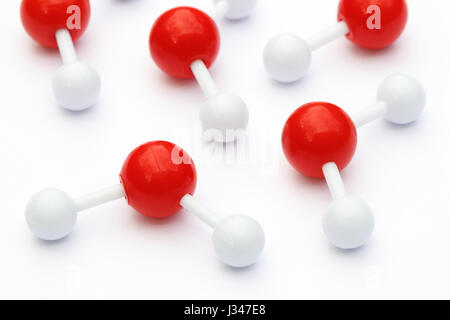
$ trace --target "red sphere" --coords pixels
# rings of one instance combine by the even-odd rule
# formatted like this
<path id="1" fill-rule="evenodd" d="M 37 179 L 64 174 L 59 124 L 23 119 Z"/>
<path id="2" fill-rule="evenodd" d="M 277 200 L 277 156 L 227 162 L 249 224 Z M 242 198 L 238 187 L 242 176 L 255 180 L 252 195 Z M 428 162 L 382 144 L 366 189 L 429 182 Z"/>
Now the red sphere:
<path id="1" fill-rule="evenodd" d="M 190 66 L 195 60 L 202 60 L 209 69 L 217 57 L 220 45 L 220 35 L 216 24 L 208 15 L 197 9 L 189 7 L 179 7 L 170 10 L 161 15 L 154 24 L 151 31 L 149 42 L 151 54 L 155 62 L 161 70 L 173 77 L 180 78 L 193 78 Z"/>
<path id="2" fill-rule="evenodd" d="M 341 0 L 339 5 L 338 16 L 338 20 L 346 22 L 350 30 L 347 38 L 359 46 L 370 49 L 379 49 L 387 47 L 397 40 L 403 31 L 406 25 L 408 16 L 408 8 L 405 0 Z"/>
<path id="3" fill-rule="evenodd" d="M 344 169 L 351 160 L 356 149 L 357 141 L 357 134 L 355 126 L 353 122 L 347 114 L 341 109 L 333 104 L 322 102 L 314 102 L 302 106 L 295 111 L 286 122 L 282 135 L 282 144 L 285 155 L 292 166 L 301 173 L 309 177 L 318 178 L 324 178 L 322 169 L 323 165 L 330 162 L 335 162 L 340 170 Z"/>
<path id="4" fill-rule="evenodd" d="M 189 155 L 179 147 L 169 142 L 161 141 L 153 141 L 145 144 L 135 149 L 127 158 L 122 168 L 120 175 L 123 186 L 125 191 L 128 204 L 141 214 L 153 218 L 165 218 L 173 215 L 182 209 L 179 203 L 182 198 L 187 194 L 193 194 L 195 190 L 197 181 L 195 165 Z"/>
<path id="5" fill-rule="evenodd" d="M 23 0 L 21 6 L 21 17 L 23 26 L 29 35 L 37 42 L 43 46 L 57 48 L 57 44 L 55 36 L 56 31 L 63 28 L 68 29 L 74 42 L 84 33 L 90 19 L 90 5 L 89 0 Z"/>

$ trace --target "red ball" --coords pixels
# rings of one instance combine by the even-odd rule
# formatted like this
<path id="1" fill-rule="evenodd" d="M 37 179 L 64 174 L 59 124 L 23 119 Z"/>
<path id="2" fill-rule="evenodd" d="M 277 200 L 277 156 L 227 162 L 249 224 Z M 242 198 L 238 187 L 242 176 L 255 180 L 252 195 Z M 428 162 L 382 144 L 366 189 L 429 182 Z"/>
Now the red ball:
<path id="1" fill-rule="evenodd" d="M 43 46 L 48 47 L 57 48 L 57 44 L 55 34 L 59 29 L 68 29 L 74 42 L 84 33 L 90 19 L 90 5 L 89 0 L 23 0 L 21 6 L 21 17 L 23 26 L 29 35 L 37 42 Z"/>
<path id="2" fill-rule="evenodd" d="M 202 60 L 209 69 L 217 57 L 220 45 L 220 35 L 216 24 L 208 15 L 197 9 L 189 7 L 177 7 L 166 12 L 158 18 L 151 30 L 149 42 L 151 54 L 155 62 L 161 70 L 173 77 L 180 78 L 192 78 L 193 76 L 190 66 L 195 60 Z"/>
<path id="3" fill-rule="evenodd" d="M 330 162 L 335 162 L 340 170 L 344 169 L 352 159 L 356 149 L 357 141 L 357 133 L 355 125 L 348 115 L 341 109 L 333 104 L 322 102 L 313 102 L 302 106 L 295 111 L 286 122 L 282 135 L 282 144 L 285 155 L 292 166 L 298 171 L 306 176 L 316 178 L 324 178 L 322 169 L 323 165 Z"/>
<path id="4" fill-rule="evenodd" d="M 153 141 L 145 144 L 135 149 L 127 158 L 122 168 L 120 175 L 123 186 L 125 191 L 128 204 L 141 214 L 153 218 L 166 218 L 175 214 L 181 210 L 180 201 L 186 194 L 193 194 L 196 187 L 197 178 L 195 165 L 189 155 L 179 147 L 169 142 L 161 141 Z"/>
<path id="5" fill-rule="evenodd" d="M 397 40 L 403 31 L 406 25 L 408 16 L 408 8 L 405 0 L 341 0 L 339 5 L 338 16 L 338 20 L 346 22 L 350 30 L 347 38 L 359 46 L 370 49 L 379 49 L 387 47 Z"/>

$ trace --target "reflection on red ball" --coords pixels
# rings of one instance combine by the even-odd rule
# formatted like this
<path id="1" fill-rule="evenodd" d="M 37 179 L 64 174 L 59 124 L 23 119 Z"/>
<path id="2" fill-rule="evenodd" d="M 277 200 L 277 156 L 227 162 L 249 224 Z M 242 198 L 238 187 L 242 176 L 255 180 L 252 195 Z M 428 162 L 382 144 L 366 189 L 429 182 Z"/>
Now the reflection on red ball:
<path id="1" fill-rule="evenodd" d="M 355 126 L 353 122 L 347 114 L 341 109 L 333 104 L 322 102 L 314 102 L 302 106 L 295 111 L 286 122 L 282 135 L 282 145 L 286 158 L 295 169 L 306 176 L 316 178 L 324 178 L 322 170 L 323 165 L 330 162 L 335 162 L 340 170 L 344 169 L 352 159 L 357 146 L 357 134 Z"/>
<path id="2" fill-rule="evenodd" d="M 155 62 L 161 70 L 173 77 L 180 78 L 193 78 L 190 66 L 195 60 L 202 60 L 208 68 L 212 65 L 218 55 L 220 44 L 220 38 L 218 29 L 215 23 L 208 15 L 197 9 L 189 7 L 179 7 L 170 10 L 161 15 L 154 24 L 151 31 L 149 42 L 151 54 Z"/>
<path id="3" fill-rule="evenodd" d="M 177 146 L 169 142 L 161 141 L 153 141 L 145 144 L 135 149 L 127 158 L 122 168 L 120 175 L 129 205 L 141 214 L 153 218 L 165 218 L 173 215 L 182 209 L 179 203 L 182 198 L 187 194 L 193 195 L 196 187 L 197 178 L 195 165 L 189 155 L 183 150 Z"/>
<path id="4" fill-rule="evenodd" d="M 379 49 L 387 47 L 397 40 L 403 31 L 406 25 L 408 16 L 408 8 L 405 0 L 341 0 L 339 5 L 338 16 L 338 20 L 346 22 L 350 30 L 347 38 L 359 46 L 370 49 Z M 378 25 L 374 24 L 377 21 L 382 22 Z M 370 18 L 379 17 L 376 21 Z"/>
<path id="5" fill-rule="evenodd" d="M 21 6 L 21 17 L 23 26 L 29 35 L 37 42 L 43 46 L 56 48 L 57 44 L 55 34 L 59 29 L 68 29 L 74 42 L 84 33 L 90 19 L 90 5 L 89 0 L 23 0 Z M 79 22 L 78 27 L 76 22 Z"/>

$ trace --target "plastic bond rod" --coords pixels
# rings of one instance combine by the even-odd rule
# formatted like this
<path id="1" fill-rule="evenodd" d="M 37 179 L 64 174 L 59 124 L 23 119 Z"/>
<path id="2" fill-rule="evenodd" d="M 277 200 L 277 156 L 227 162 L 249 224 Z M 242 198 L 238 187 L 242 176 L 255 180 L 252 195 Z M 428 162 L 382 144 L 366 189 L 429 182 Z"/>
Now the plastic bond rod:
<path id="1" fill-rule="evenodd" d="M 125 191 L 121 183 L 116 185 L 112 186 L 90 194 L 80 197 L 75 199 L 75 204 L 78 211 L 82 211 L 102 204 L 122 198 L 126 197 Z"/>
<path id="2" fill-rule="evenodd" d="M 349 29 L 347 24 L 343 21 L 342 21 L 317 34 L 313 37 L 307 41 L 309 47 L 312 51 L 317 49 L 335 40 L 348 34 L 350 30 Z"/>
<path id="3" fill-rule="evenodd" d="M 59 29 L 56 33 L 55 35 L 59 50 L 64 64 L 68 64 L 73 63 L 77 61 L 77 57 L 73 42 L 70 33 L 67 29 Z"/>
<path id="4" fill-rule="evenodd" d="M 387 105 L 383 102 L 377 102 L 368 108 L 362 111 L 361 111 L 353 117 L 354 125 L 358 128 L 380 118 L 384 116 L 384 115 L 387 111 Z"/>
<path id="5" fill-rule="evenodd" d="M 191 212 L 204 222 L 210 226 L 214 229 L 218 226 L 221 220 L 220 216 L 219 216 L 199 202 L 195 198 L 189 194 L 186 194 L 180 202 L 181 206 Z"/>
<path id="6" fill-rule="evenodd" d="M 193 74 L 200 86 L 203 91 L 208 98 L 210 98 L 217 94 L 218 90 L 216 85 L 210 74 L 208 69 L 202 60 L 195 60 L 191 65 L 191 69 Z"/>
<path id="7" fill-rule="evenodd" d="M 345 186 L 336 163 L 332 162 L 325 164 L 322 168 L 329 189 L 332 196 L 335 201 L 346 196 L 347 194 Z"/>
<path id="8" fill-rule="evenodd" d="M 224 18 L 228 11 L 229 11 L 230 7 L 229 3 L 225 0 L 221 0 L 223 1 L 218 2 L 215 6 L 213 13 L 214 20 L 218 20 Z"/>

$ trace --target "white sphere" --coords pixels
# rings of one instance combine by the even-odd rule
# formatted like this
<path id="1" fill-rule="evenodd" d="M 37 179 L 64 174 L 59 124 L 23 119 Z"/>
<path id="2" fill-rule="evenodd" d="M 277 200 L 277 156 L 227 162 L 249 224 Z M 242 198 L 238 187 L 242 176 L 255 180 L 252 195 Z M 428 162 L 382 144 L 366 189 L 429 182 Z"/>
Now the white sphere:
<path id="1" fill-rule="evenodd" d="M 76 209 L 73 199 L 68 195 L 60 190 L 52 189 L 46 189 L 33 196 L 28 203 L 26 209 L 26 220 L 31 231 L 39 238 L 43 240 L 58 240 L 63 238 L 69 234 L 72 230 L 76 221 L 77 216 Z"/>
<path id="2" fill-rule="evenodd" d="M 349 196 L 333 201 L 325 215 L 323 221 L 323 226 L 325 234 L 331 243 L 335 246 L 341 249 L 355 249 L 364 245 L 370 237 L 374 228 L 374 217 L 371 208 L 362 200 L 357 197 L 352 196 Z"/>
<path id="3" fill-rule="evenodd" d="M 265 241 L 264 231 L 258 222 L 249 217 L 241 215 L 236 215 L 225 218 L 217 227 L 214 232 L 213 239 L 213 245 L 218 256 L 224 263 L 233 267 L 248 267 L 256 262 L 264 249 Z"/>
<path id="4" fill-rule="evenodd" d="M 200 118 L 203 128 L 207 134 L 211 133 L 217 142 L 231 142 L 241 135 L 246 128 L 248 123 L 249 116 L 247 107 L 244 101 L 239 97 L 231 93 L 221 92 L 210 98 L 202 105 L 200 112 Z"/>
<path id="5" fill-rule="evenodd" d="M 425 107 L 426 101 L 426 94 L 424 89 L 420 83 L 414 78 L 404 75 L 392 75 L 382 82 L 378 90 L 378 102 L 384 102 L 387 106 L 387 111 L 385 118 L 389 121 L 396 124 L 407 124 L 416 121 L 421 115 Z"/>
<path id="6" fill-rule="evenodd" d="M 264 62 L 266 69 L 273 79 L 284 83 L 294 82 L 305 76 L 311 64 L 311 51 L 306 41 L 293 34 L 281 34 L 271 39 L 266 46 L 264 52 Z"/>
<path id="7" fill-rule="evenodd" d="M 216 4 L 223 1 L 227 2 L 228 6 L 228 10 L 225 15 L 226 18 L 234 20 L 237 19 L 241 19 L 249 16 L 252 12 L 257 2 L 257 0 L 214 0 Z"/>
<path id="8" fill-rule="evenodd" d="M 73 111 L 80 111 L 88 108 L 94 105 L 98 98 L 100 91 L 101 83 L 100 78 L 97 72 L 85 63 L 77 62 L 76 63 L 66 64 L 59 68 L 53 79 L 53 90 L 56 98 L 60 105 L 66 109 Z"/>

